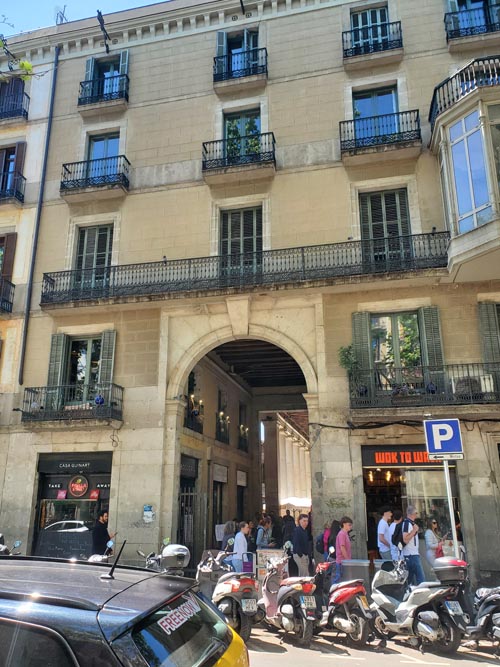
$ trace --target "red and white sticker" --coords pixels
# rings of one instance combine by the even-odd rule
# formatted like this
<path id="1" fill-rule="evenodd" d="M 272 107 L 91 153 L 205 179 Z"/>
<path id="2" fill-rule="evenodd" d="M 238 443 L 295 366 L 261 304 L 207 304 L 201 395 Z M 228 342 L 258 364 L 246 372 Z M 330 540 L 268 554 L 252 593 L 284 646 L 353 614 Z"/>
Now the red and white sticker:
<path id="1" fill-rule="evenodd" d="M 169 635 L 183 625 L 187 621 L 200 611 L 200 607 L 197 603 L 194 597 L 190 596 L 190 598 L 176 608 L 167 613 L 162 619 L 158 621 L 158 624 L 165 633 Z"/>

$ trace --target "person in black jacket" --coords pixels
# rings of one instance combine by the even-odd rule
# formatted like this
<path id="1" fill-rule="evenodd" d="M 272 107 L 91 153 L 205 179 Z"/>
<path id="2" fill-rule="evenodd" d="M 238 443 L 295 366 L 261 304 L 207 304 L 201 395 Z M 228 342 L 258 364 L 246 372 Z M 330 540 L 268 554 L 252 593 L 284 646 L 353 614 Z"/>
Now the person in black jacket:
<path id="1" fill-rule="evenodd" d="M 95 526 L 92 532 L 92 553 L 98 555 L 104 555 L 107 548 L 107 543 L 115 537 L 116 533 L 109 534 L 108 529 L 108 510 L 100 510 Z"/>
<path id="2" fill-rule="evenodd" d="M 293 534 L 293 558 L 298 568 L 298 577 L 305 577 L 309 576 L 309 542 L 307 528 L 309 521 L 308 514 L 300 514 L 298 522 Z"/>

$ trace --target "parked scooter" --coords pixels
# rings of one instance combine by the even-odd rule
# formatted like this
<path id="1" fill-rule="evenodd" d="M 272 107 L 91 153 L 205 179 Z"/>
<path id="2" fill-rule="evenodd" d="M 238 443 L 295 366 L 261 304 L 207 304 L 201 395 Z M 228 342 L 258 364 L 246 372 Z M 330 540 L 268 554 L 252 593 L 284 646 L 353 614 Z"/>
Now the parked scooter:
<path id="1" fill-rule="evenodd" d="M 265 624 L 296 634 L 299 645 L 306 648 L 311 644 L 316 619 L 316 599 L 314 595 L 316 588 L 313 577 L 295 577 L 283 578 L 284 572 L 288 562 L 291 543 L 287 542 L 284 546 L 283 556 L 267 560 L 267 572 L 262 585 L 263 598 L 259 601 L 259 605 L 265 612 Z"/>
<path id="2" fill-rule="evenodd" d="M 163 541 L 163 547 L 160 553 L 151 552 L 147 556 L 141 550 L 137 550 L 138 555 L 145 559 L 145 568 L 159 572 L 163 572 L 170 575 L 179 576 L 184 576 L 184 569 L 188 566 L 190 559 L 190 553 L 188 548 L 183 545 L 177 544 L 169 544 L 168 539 Z"/>
<path id="3" fill-rule="evenodd" d="M 374 619 L 374 628 L 379 636 L 386 638 L 397 634 L 409 637 L 423 652 L 426 647 L 431 647 L 444 654 L 454 653 L 458 648 L 466 628 L 466 617 L 457 599 L 461 582 L 465 581 L 467 568 L 465 561 L 453 559 L 441 559 L 448 562 L 440 564 L 437 558 L 434 568 L 439 581 L 425 582 L 416 586 L 407 586 L 408 571 L 403 557 L 397 561 L 384 563 L 380 571 L 375 574 L 372 584 L 372 611 L 378 615 Z"/>
<path id="4" fill-rule="evenodd" d="M 109 540 L 106 544 L 105 550 L 103 554 L 93 554 L 88 558 L 88 562 L 99 563 L 107 563 L 110 557 L 113 553 L 114 540 Z"/>
<path id="5" fill-rule="evenodd" d="M 494 588 L 479 588 L 475 593 L 473 606 L 474 610 L 474 617 L 471 625 L 467 626 L 466 635 L 468 639 L 477 642 L 481 640 L 486 639 L 496 644 L 495 656 L 500 656 L 500 587 Z"/>
<path id="6" fill-rule="evenodd" d="M 196 577 L 201 593 L 210 599 L 224 617 L 226 622 L 247 642 L 251 633 L 252 625 L 263 619 L 264 615 L 258 607 L 258 583 L 253 574 L 244 572 L 238 573 L 233 571 L 230 562 L 225 562 L 229 555 L 227 551 L 221 551 L 215 555 L 211 551 L 207 551 L 198 565 Z M 232 546 L 230 539 L 227 546 Z"/>
<path id="7" fill-rule="evenodd" d="M 20 540 L 16 540 L 10 548 L 4 544 L 4 536 L 0 532 L 0 557 L 3 556 L 16 555 L 20 555 L 20 552 L 14 551 L 19 548 L 22 543 Z"/>

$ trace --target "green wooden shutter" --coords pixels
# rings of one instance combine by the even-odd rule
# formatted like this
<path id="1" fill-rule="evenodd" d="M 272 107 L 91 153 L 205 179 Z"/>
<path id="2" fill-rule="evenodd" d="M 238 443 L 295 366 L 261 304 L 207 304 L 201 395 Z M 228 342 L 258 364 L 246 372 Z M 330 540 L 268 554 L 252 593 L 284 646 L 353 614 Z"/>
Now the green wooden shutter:
<path id="1" fill-rule="evenodd" d="M 444 364 L 444 360 L 439 313 L 438 307 L 433 306 L 429 306 L 418 309 L 419 320 L 420 336 L 422 351 L 423 365 L 433 368 L 442 368 Z"/>
<path id="2" fill-rule="evenodd" d="M 93 58 L 88 58 L 86 61 L 85 77 L 85 81 L 90 81 L 94 79 L 95 65 L 95 59 Z"/>
<path id="3" fill-rule="evenodd" d="M 370 329 L 370 313 L 366 312 L 356 312 L 352 314 L 352 343 L 353 347 L 359 367 L 363 371 L 370 371 L 372 367 L 371 340 Z"/>
<path id="4" fill-rule="evenodd" d="M 216 56 L 219 57 L 225 56 L 227 53 L 227 34 L 223 31 L 218 31 L 216 34 Z"/>
<path id="5" fill-rule="evenodd" d="M 120 52 L 119 73 L 121 75 L 128 75 L 129 61 L 129 51 L 128 49 Z"/>
<path id="6" fill-rule="evenodd" d="M 17 238 L 17 233 L 10 233 L 5 235 L 4 239 L 3 254 L 3 260 L 1 263 L 1 276 L 8 280 L 12 279 L 14 263 Z"/>
<path id="7" fill-rule="evenodd" d="M 55 386 L 64 384 L 66 379 L 64 375 L 67 368 L 66 364 L 69 338 L 66 334 L 52 334 L 49 362 L 47 385 L 50 386 Z"/>
<path id="8" fill-rule="evenodd" d="M 24 163 L 27 143 L 25 141 L 21 141 L 16 143 L 15 148 L 15 152 L 14 171 L 23 174 Z"/>
<path id="9" fill-rule="evenodd" d="M 116 330 L 108 330 L 103 332 L 102 336 L 101 351 L 100 367 L 99 382 L 102 384 L 111 383 L 113 380 L 114 356 L 115 348 L 116 334 Z"/>
<path id="10" fill-rule="evenodd" d="M 500 329 L 498 307 L 497 303 L 482 302 L 478 304 L 478 313 L 482 346 L 483 360 L 486 363 L 491 363 L 500 362 Z"/>

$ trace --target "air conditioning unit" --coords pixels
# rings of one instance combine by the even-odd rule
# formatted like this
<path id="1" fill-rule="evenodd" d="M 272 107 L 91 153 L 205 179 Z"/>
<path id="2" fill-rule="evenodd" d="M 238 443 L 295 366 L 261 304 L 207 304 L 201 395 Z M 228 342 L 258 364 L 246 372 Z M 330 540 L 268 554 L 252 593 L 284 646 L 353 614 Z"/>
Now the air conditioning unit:
<path id="1" fill-rule="evenodd" d="M 453 394 L 460 395 L 484 393 L 491 393 L 495 391 L 493 378 L 491 374 L 483 374 L 483 375 L 459 377 L 455 377 L 451 378 L 451 385 Z"/>

